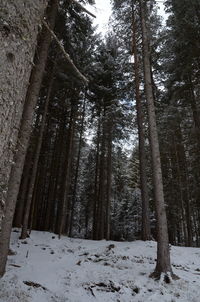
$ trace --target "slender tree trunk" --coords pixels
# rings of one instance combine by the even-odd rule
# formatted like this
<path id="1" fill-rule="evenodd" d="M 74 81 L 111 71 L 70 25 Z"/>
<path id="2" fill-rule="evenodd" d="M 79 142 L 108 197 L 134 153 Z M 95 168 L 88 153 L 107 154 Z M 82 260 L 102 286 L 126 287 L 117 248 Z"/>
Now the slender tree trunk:
<path id="1" fill-rule="evenodd" d="M 34 225 L 35 221 L 35 211 L 37 204 L 37 188 L 39 184 L 39 179 L 38 174 L 39 174 L 37 170 L 37 173 L 35 183 L 34 190 L 33 194 L 32 203 L 30 214 L 29 225 L 30 223 L 29 230 L 29 235 L 30 235 Z"/>
<path id="2" fill-rule="evenodd" d="M 48 199 L 46 210 L 45 221 L 44 225 L 44 229 L 47 231 L 53 230 L 54 218 L 55 217 L 51 217 L 53 207 L 54 207 L 55 200 L 53 199 L 55 188 L 55 187 L 57 180 L 57 168 L 59 164 L 60 155 L 61 149 L 60 151 L 62 144 L 62 139 L 61 142 L 58 133 L 59 132 L 58 129 L 56 129 L 54 147 L 54 151 L 53 151 L 51 167 L 50 172 L 50 178 L 48 192 Z M 58 147 L 59 145 L 59 149 L 58 151 Z"/>
<path id="3" fill-rule="evenodd" d="M 188 241 L 187 245 L 190 246 L 194 245 L 193 244 L 193 235 L 192 220 L 191 209 L 190 200 L 191 200 L 189 191 L 187 182 L 186 184 L 186 197 L 185 195 L 186 199 L 186 213 L 187 229 L 188 237 Z M 188 180 L 187 176 L 186 175 L 186 180 Z"/>
<path id="4" fill-rule="evenodd" d="M 194 87 L 192 81 L 191 76 L 189 76 L 188 79 L 190 90 L 190 95 L 189 99 L 192 111 L 194 123 L 196 131 L 198 142 L 199 147 L 200 145 L 200 113 L 198 109 L 195 95 L 194 91 Z"/>
<path id="5" fill-rule="evenodd" d="M 110 121 L 109 123 L 110 125 L 109 124 L 108 134 L 109 132 L 108 139 L 108 143 L 107 162 L 107 179 L 106 196 L 106 240 L 110 240 L 111 230 L 111 212 L 111 197 L 112 179 L 112 121 Z"/>
<path id="6" fill-rule="evenodd" d="M 73 142 L 74 136 L 75 116 L 75 115 L 77 104 L 72 104 L 70 121 L 68 133 L 67 144 L 67 149 L 65 158 L 64 169 L 65 169 L 63 175 L 61 193 L 61 206 L 58 221 L 58 229 L 59 239 L 63 233 L 65 229 L 66 220 L 68 215 L 67 210 L 68 212 L 68 203 L 70 184 L 71 167 L 72 159 Z"/>
<path id="7" fill-rule="evenodd" d="M 189 182 L 188 171 L 186 155 L 185 148 L 183 142 L 182 134 L 180 126 L 178 123 L 176 131 L 176 136 L 174 139 L 175 149 L 176 147 L 177 166 L 180 182 L 180 190 L 182 191 L 181 195 L 183 199 L 185 207 L 186 216 L 187 234 L 187 244 L 188 246 L 192 246 L 192 228 L 191 213 L 191 209 L 190 205 L 191 197 L 189 189 Z"/>
<path id="8" fill-rule="evenodd" d="M 70 208 L 69 223 L 70 226 L 69 231 L 69 235 L 71 238 L 72 234 L 73 222 L 74 215 L 74 211 L 76 199 L 76 195 L 78 179 L 79 175 L 79 170 L 81 155 L 82 144 L 82 140 L 84 128 L 85 115 L 85 111 L 86 99 L 84 99 L 83 108 L 82 118 L 81 123 L 81 127 L 79 141 L 78 151 L 78 155 L 77 159 L 75 175 L 73 191 L 72 197 L 71 210 Z"/>
<path id="9" fill-rule="evenodd" d="M 180 192 L 180 196 L 181 210 L 181 214 L 183 222 L 183 227 L 184 235 L 185 245 L 187 244 L 188 240 L 188 235 L 185 224 L 186 224 L 185 212 L 184 201 L 183 182 L 182 184 L 181 176 L 179 160 L 178 152 L 177 151 L 176 139 L 173 135 L 173 141 L 174 147 L 172 153 L 173 153 L 172 156 L 175 154 L 175 156 L 176 162 L 174 163 L 177 168 L 177 172 L 175 173 L 177 180 Z"/>
<path id="10" fill-rule="evenodd" d="M 22 181 L 20 187 L 20 193 L 18 196 L 17 207 L 16 205 L 14 220 L 13 225 L 16 227 L 20 228 L 22 225 L 23 219 L 23 215 L 26 202 L 27 191 L 29 180 L 30 171 L 32 166 L 32 159 L 33 155 L 32 150 L 29 149 L 27 153 L 26 158 L 23 174 Z"/>
<path id="11" fill-rule="evenodd" d="M 106 167 L 105 154 L 106 150 L 105 149 L 105 144 L 106 136 L 105 138 L 106 133 L 105 124 L 105 107 L 102 119 L 102 137 L 101 148 L 99 172 L 99 186 L 98 191 L 99 189 L 98 196 L 98 204 L 97 223 L 97 235 L 99 240 L 101 240 L 105 238 L 105 214 L 106 216 L 105 207 L 105 190 L 106 176 L 106 172 L 105 165 Z"/>
<path id="12" fill-rule="evenodd" d="M 48 111 L 52 88 L 53 84 L 53 79 L 54 73 L 52 70 L 51 75 L 51 77 L 48 90 L 47 96 L 45 102 L 45 106 L 43 114 L 41 123 L 39 136 L 38 139 L 37 146 L 34 159 L 33 166 L 31 173 L 31 176 L 28 191 L 27 198 L 25 211 L 22 228 L 21 235 L 20 239 L 24 239 L 27 237 L 28 225 L 29 216 L 31 207 L 31 203 L 33 194 L 34 188 L 37 172 L 38 165 L 40 154 L 43 138 L 46 123 L 46 119 Z"/>
<path id="13" fill-rule="evenodd" d="M 153 90 L 152 85 L 151 69 L 150 58 L 150 53 L 148 33 L 146 24 L 145 7 L 144 1 L 140 0 L 140 8 L 141 16 L 143 48 L 144 71 L 145 87 L 145 91 L 147 100 L 148 110 L 149 129 L 152 160 L 153 170 L 154 190 L 156 207 L 157 219 L 157 231 L 158 235 L 157 254 L 157 262 L 154 274 L 151 275 L 159 279 L 162 273 L 167 274 L 172 272 L 170 260 L 169 242 L 168 235 L 167 221 L 163 189 L 162 174 L 159 145 L 157 129 Z"/>
<path id="14" fill-rule="evenodd" d="M 146 169 L 146 165 L 145 142 L 145 138 L 143 120 L 142 104 L 140 90 L 140 78 L 139 67 L 137 47 L 136 38 L 136 25 L 134 7 L 132 2 L 132 23 L 133 21 L 132 31 L 133 35 L 132 36 L 133 48 L 134 62 L 135 84 L 136 107 L 137 111 L 137 123 L 138 127 L 139 145 L 139 150 L 140 172 L 140 181 L 142 201 L 142 240 L 150 240 L 151 238 L 150 228 L 149 209 L 149 200 L 147 182 Z"/>
<path id="15" fill-rule="evenodd" d="M 35 193 L 35 204 L 34 208 L 33 223 L 32 225 L 34 229 L 38 229 L 39 223 L 40 214 L 39 216 L 40 211 L 40 207 L 42 192 L 43 186 L 42 181 L 41 181 L 44 176 L 44 169 L 39 165 L 37 173 L 37 177 L 35 189 L 34 195 Z"/>
<path id="16" fill-rule="evenodd" d="M 98 195 L 98 189 L 99 171 L 99 162 L 100 158 L 99 154 L 100 148 L 100 118 L 101 114 L 99 111 L 98 120 L 97 133 L 96 152 L 95 172 L 94 190 L 94 194 L 93 211 L 93 240 L 99 239 L 98 238 L 97 228 L 98 222 L 98 218 L 97 220 L 98 214 L 98 209 L 99 205 L 98 200 L 99 200 Z"/>
<path id="17" fill-rule="evenodd" d="M 198 219 L 197 221 L 196 209 L 194 207 L 193 211 L 193 215 L 191 216 L 193 216 L 193 220 L 195 232 L 196 238 L 196 247 L 200 246 L 199 245 L 199 237 L 198 222 L 197 224 Z"/>
<path id="18" fill-rule="evenodd" d="M 19 134 L 18 141 L 16 149 L 17 151 L 14 159 L 15 165 L 12 166 L 8 187 L 8 192 L 6 201 L 5 218 L 3 222 L 1 235 L 0 240 L 0 250 L 4 252 L 2 252 L 2 256 L 0 262 L 0 276 L 4 274 L 9 244 L 13 218 L 16 203 L 20 185 L 21 178 L 23 170 L 25 158 L 28 146 L 31 130 L 34 113 L 34 111 L 37 101 L 43 76 L 43 73 L 45 68 L 48 51 L 51 41 L 51 37 L 49 32 L 45 28 L 40 38 L 38 50 L 36 57 L 36 63 L 33 69 L 31 76 L 29 88 L 28 87 L 24 109 Z M 52 4 L 49 8 L 48 14 L 50 26 L 53 27 L 55 22 L 55 19 L 57 11 L 57 0 L 52 0 L 51 4 Z"/>
<path id="19" fill-rule="evenodd" d="M 51 155 L 51 138 L 49 141 L 49 137 L 51 133 L 50 122 L 51 118 L 49 114 L 46 124 L 44 137 L 43 141 L 46 142 L 42 144 L 42 148 L 40 154 L 40 165 L 38 165 L 38 168 L 42 169 L 44 172 L 44 174 L 40 181 L 39 185 L 42 186 L 42 192 L 40 200 L 40 207 L 39 212 L 40 218 L 39 229 L 44 231 L 45 227 L 45 219 L 47 204 L 48 196 L 49 176 L 49 168 L 50 170 L 52 156 Z M 40 166 L 43 160 L 43 166 L 40 167 Z"/>
<path id="20" fill-rule="evenodd" d="M 13 226 L 20 227 L 22 226 L 23 218 L 26 202 L 28 187 L 30 179 L 30 173 L 33 163 L 33 159 L 35 150 L 35 139 L 37 135 L 37 133 L 36 129 L 40 122 L 40 114 L 37 114 L 36 120 L 35 120 L 34 124 L 35 126 L 30 137 L 29 142 L 29 146 L 26 154 L 24 167 L 23 171 L 22 178 L 18 195 L 17 203 L 14 217 Z"/>
<path id="21" fill-rule="evenodd" d="M 51 139 L 49 139 L 52 130 L 50 126 L 50 120 L 51 118 L 49 114 L 46 122 L 44 136 L 41 150 L 40 154 L 40 158 L 38 166 L 38 171 L 42 171 L 40 173 L 40 179 L 38 185 L 38 187 L 42 189 L 40 194 L 35 202 L 39 203 L 38 211 L 38 215 L 40 218 L 38 223 L 38 227 L 40 230 L 44 230 L 45 221 L 44 217 L 45 217 L 47 201 L 47 195 L 49 179 L 49 170 L 51 163 Z"/>
<path id="22" fill-rule="evenodd" d="M 57 212 L 54 219 L 53 220 L 53 229 L 55 233 L 59 233 L 59 227 L 60 211 L 59 206 L 60 208 L 60 201 L 62 197 L 59 191 L 59 182 L 61 177 L 59 176 L 61 175 L 63 176 L 63 173 L 60 173 L 63 171 L 62 160 L 62 153 L 64 153 L 64 150 L 66 146 L 65 141 L 65 129 L 67 121 L 67 115 L 65 110 L 64 109 L 63 115 L 63 119 L 59 129 L 59 136 L 58 143 L 57 156 L 56 165 L 55 178 L 55 182 L 53 191 L 51 199 L 52 207 L 52 209 L 51 214 L 53 210 L 54 211 Z M 57 196 L 59 196 L 59 202 L 57 197 Z M 56 211 L 53 209 L 56 208 Z M 62 178 L 63 181 L 63 177 Z"/>

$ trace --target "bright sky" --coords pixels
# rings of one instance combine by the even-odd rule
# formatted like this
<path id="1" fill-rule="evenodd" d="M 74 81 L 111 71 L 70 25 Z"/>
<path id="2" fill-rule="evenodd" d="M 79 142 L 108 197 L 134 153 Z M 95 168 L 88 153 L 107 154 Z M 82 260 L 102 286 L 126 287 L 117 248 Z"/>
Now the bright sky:
<path id="1" fill-rule="evenodd" d="M 96 16 L 98 18 L 94 19 L 94 25 L 98 25 L 98 32 L 106 32 L 108 29 L 108 24 L 109 18 L 111 14 L 111 7 L 110 0 L 95 0 L 96 5 L 95 3 L 94 7 L 92 7 L 89 5 L 87 5 L 87 8 L 96 15 Z M 158 5 L 160 8 L 160 14 L 165 18 L 164 6 L 162 2 L 161 3 L 159 0 Z"/>
<path id="2" fill-rule="evenodd" d="M 104 32 L 108 30 L 108 24 L 109 18 L 111 14 L 111 7 L 110 0 L 95 0 L 95 4 L 96 3 L 92 8 L 90 5 L 87 6 L 89 10 L 95 14 L 97 18 L 95 19 L 94 20 L 94 25 L 98 25 L 98 32 Z"/>

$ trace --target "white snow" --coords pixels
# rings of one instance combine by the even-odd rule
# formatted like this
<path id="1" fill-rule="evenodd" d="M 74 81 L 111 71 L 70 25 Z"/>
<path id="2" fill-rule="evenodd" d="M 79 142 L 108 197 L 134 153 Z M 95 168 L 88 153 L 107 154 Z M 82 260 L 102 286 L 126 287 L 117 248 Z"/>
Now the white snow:
<path id="1" fill-rule="evenodd" d="M 0 302 L 88 302 L 92 301 L 103 302 L 150 302 L 200 302 L 200 248 L 171 247 L 173 271 L 181 278 L 168 284 L 148 278 L 150 274 L 154 270 L 156 253 L 156 242 L 146 242 L 139 241 L 129 242 L 93 241 L 63 237 L 59 240 L 56 235 L 46 232 L 36 232 L 35 230 L 27 240 L 18 240 L 19 232 L 12 232 L 11 248 L 16 254 L 9 257 L 6 274 L 0 281 Z M 27 286 L 24 282 L 30 282 Z"/>

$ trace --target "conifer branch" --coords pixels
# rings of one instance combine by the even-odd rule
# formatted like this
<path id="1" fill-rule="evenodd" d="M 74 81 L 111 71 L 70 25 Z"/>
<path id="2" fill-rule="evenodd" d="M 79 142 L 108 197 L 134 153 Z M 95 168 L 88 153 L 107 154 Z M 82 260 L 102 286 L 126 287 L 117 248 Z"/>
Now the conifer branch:
<path id="1" fill-rule="evenodd" d="M 76 4 L 79 8 L 94 18 L 96 18 L 96 16 L 94 14 L 89 11 L 77 1 L 75 0 L 71 0 L 72 2 Z"/>
<path id="2" fill-rule="evenodd" d="M 88 80 L 78 69 L 75 65 L 70 56 L 65 50 L 63 46 L 59 40 L 56 35 L 51 29 L 45 20 L 43 20 L 43 24 L 50 33 L 53 38 L 56 42 L 62 52 L 64 56 L 74 73 L 80 80 L 84 82 L 85 86 L 86 85 L 88 84 Z"/>

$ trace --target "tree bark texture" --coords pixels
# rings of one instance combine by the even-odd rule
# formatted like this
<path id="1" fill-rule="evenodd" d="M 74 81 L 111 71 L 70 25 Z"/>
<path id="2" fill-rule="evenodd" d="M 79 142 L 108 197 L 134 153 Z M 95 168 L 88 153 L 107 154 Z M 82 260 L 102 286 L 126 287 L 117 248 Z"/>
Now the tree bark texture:
<path id="1" fill-rule="evenodd" d="M 143 121 L 143 116 L 142 103 L 140 91 L 140 79 L 139 68 L 138 55 L 136 39 L 136 29 L 135 14 L 133 4 L 132 5 L 132 33 L 133 51 L 134 59 L 135 93 L 136 100 L 137 120 L 138 129 L 139 145 L 139 150 L 140 172 L 140 182 L 142 202 L 142 240 L 150 240 L 151 236 L 150 231 L 149 206 L 149 200 L 147 182 L 146 170 L 146 166 L 145 141 L 145 137 Z"/>
<path id="2" fill-rule="evenodd" d="M 148 112 L 149 130 L 150 140 L 152 159 L 153 177 L 154 185 L 154 191 L 156 208 L 157 222 L 157 233 L 158 237 L 157 254 L 157 262 L 154 274 L 154 276 L 160 278 L 162 273 L 172 273 L 170 258 L 169 244 L 168 233 L 167 221 L 164 197 L 163 188 L 162 173 L 160 155 L 158 136 L 156 121 L 156 118 L 153 92 L 151 70 L 150 55 L 150 51 L 148 33 L 146 22 L 145 9 L 144 1 L 140 0 L 141 23 L 142 27 L 143 52 L 144 68 L 145 90 L 147 100 Z"/>
<path id="3" fill-rule="evenodd" d="M 45 0 L 1 0 L 0 3 L 0 85 L 0 228 L 5 209 L 5 203 L 10 173 L 13 163 L 13 159 L 16 148 L 18 133 L 26 94 L 29 83 L 30 74 L 32 69 L 35 50 L 37 43 L 37 38 L 39 27 L 41 23 L 47 1 Z"/>
<path id="4" fill-rule="evenodd" d="M 0 275 L 4 274 L 9 245 L 12 223 L 15 207 L 20 185 L 20 182 L 23 170 L 25 158 L 28 146 L 30 136 L 32 128 L 32 124 L 34 115 L 34 111 L 37 101 L 39 94 L 41 84 L 48 54 L 48 50 L 51 42 L 51 34 L 46 30 L 44 28 L 38 44 L 37 53 L 35 57 L 35 65 L 32 71 L 30 80 L 30 84 L 27 91 L 21 123 L 18 139 L 17 145 L 16 149 L 17 149 L 14 159 L 15 165 L 12 166 L 8 187 L 8 192 L 6 200 L 5 215 L 5 219 L 3 220 L 2 229 L 0 236 L 0 248 L 3 252 L 0 262 Z M 57 8 L 58 4 L 57 0 L 52 0 L 48 9 L 47 14 L 49 22 L 51 27 L 54 27 L 55 19 L 57 12 Z"/>

